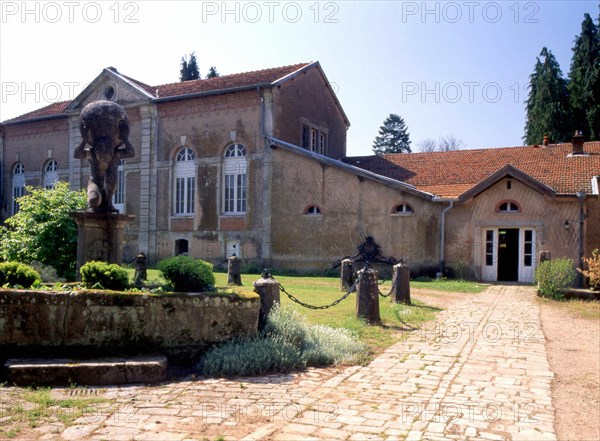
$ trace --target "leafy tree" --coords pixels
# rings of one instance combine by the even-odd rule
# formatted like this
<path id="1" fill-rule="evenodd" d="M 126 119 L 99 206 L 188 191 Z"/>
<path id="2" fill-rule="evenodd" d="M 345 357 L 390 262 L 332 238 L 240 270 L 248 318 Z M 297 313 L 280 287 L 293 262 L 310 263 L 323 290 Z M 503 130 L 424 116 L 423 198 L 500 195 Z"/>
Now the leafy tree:
<path id="1" fill-rule="evenodd" d="M 219 77 L 221 76 L 219 72 L 217 70 L 215 66 L 211 66 L 207 75 L 206 74 L 206 79 L 212 78 Z"/>
<path id="2" fill-rule="evenodd" d="M 87 199 L 85 191 L 71 191 L 67 182 L 57 182 L 53 190 L 34 187 L 27 187 L 27 194 L 19 199 L 19 211 L 5 221 L 5 225 L 0 230 L 0 256 L 6 260 L 28 263 L 37 261 L 55 268 L 59 276 L 71 280 L 75 278 L 77 247 L 77 227 L 73 219 L 69 216 L 69 212 L 85 209 Z"/>
<path id="3" fill-rule="evenodd" d="M 411 153 L 409 134 L 404 120 L 396 114 L 390 114 L 388 118 L 384 121 L 384 125 L 380 127 L 379 134 L 375 139 L 373 145 L 373 152 L 377 155 L 392 153 Z"/>
<path id="4" fill-rule="evenodd" d="M 529 94 L 526 103 L 526 117 L 525 134 L 523 138 L 527 144 L 537 144 L 543 140 L 544 135 L 549 135 L 551 142 L 563 142 L 571 139 L 572 133 L 572 121 L 566 80 L 563 75 L 559 65 L 551 51 L 544 47 L 537 59 L 533 72 L 530 76 Z"/>
<path id="5" fill-rule="evenodd" d="M 586 139 L 595 140 L 600 140 L 600 29 L 586 12 L 581 27 L 581 34 L 575 38 L 569 76 L 569 85 L 570 101 L 573 111 L 574 129 L 582 130 Z"/>
<path id="6" fill-rule="evenodd" d="M 184 81 L 195 80 L 200 79 L 200 74 L 199 69 L 196 58 L 195 52 L 190 54 L 189 61 L 187 60 L 187 56 L 182 57 L 181 63 L 180 74 L 180 81 Z"/>

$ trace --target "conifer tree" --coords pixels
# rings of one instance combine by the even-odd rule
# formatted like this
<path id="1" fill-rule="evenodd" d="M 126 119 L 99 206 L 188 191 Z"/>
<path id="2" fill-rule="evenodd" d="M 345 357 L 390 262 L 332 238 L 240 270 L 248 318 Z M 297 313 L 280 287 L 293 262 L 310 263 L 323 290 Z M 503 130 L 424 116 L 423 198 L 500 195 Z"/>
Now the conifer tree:
<path id="1" fill-rule="evenodd" d="M 580 35 L 575 38 L 569 76 L 569 88 L 570 102 L 573 113 L 573 129 L 582 131 L 586 140 L 600 140 L 600 29 L 594 22 L 590 15 L 585 13 Z"/>
<path id="2" fill-rule="evenodd" d="M 377 155 L 392 153 L 411 153 L 409 134 L 404 120 L 398 114 L 390 114 L 388 118 L 384 121 L 384 125 L 380 127 L 379 134 L 375 139 L 372 148 L 374 153 Z"/>
<path id="3" fill-rule="evenodd" d="M 526 120 L 524 140 L 529 145 L 541 143 L 545 135 L 549 136 L 551 142 L 556 143 L 568 141 L 572 138 L 572 120 L 567 87 L 567 82 L 563 75 L 559 65 L 551 51 L 544 47 L 537 59 L 533 72 L 530 76 L 529 94 L 526 103 Z"/>
<path id="4" fill-rule="evenodd" d="M 206 74 L 206 79 L 212 78 L 219 77 L 221 76 L 217 70 L 215 66 L 211 66 L 207 75 Z"/>
<path id="5" fill-rule="evenodd" d="M 190 56 L 189 62 L 187 59 L 187 56 L 182 57 L 181 63 L 180 74 L 180 81 L 184 81 L 195 80 L 200 79 L 200 73 L 196 58 L 194 51 Z"/>

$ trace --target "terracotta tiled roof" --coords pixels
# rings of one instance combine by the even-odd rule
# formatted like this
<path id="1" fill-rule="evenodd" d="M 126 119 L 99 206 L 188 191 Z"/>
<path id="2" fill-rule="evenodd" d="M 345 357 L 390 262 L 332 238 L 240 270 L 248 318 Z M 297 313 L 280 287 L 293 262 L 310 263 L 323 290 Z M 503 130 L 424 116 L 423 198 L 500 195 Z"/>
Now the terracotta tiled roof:
<path id="1" fill-rule="evenodd" d="M 379 174 L 411 184 L 420 190 L 432 193 L 444 198 L 456 198 L 503 167 L 509 164 L 555 190 L 559 194 L 573 194 L 581 190 L 591 193 L 591 177 L 600 175 L 600 142 L 587 142 L 583 148 L 588 155 L 569 157 L 572 147 L 570 143 L 546 146 L 528 146 L 429 153 L 393 154 L 380 156 L 352 157 L 347 158 L 346 162 Z"/>
<path id="2" fill-rule="evenodd" d="M 151 86 L 119 73 L 123 77 L 140 87 L 153 96 L 161 99 L 170 97 L 229 89 L 241 87 L 249 87 L 262 84 L 270 84 L 311 64 L 312 63 L 302 63 L 298 64 L 223 76 L 209 79 L 187 81 L 167 84 L 156 86 Z M 55 103 L 40 109 L 24 114 L 4 122 L 8 123 L 27 120 L 36 118 L 63 114 L 70 101 Z"/>
<path id="3" fill-rule="evenodd" d="M 209 79 L 180 82 L 156 86 L 152 92 L 154 95 L 158 89 L 158 98 L 162 98 L 183 95 L 248 86 L 270 83 L 272 83 L 300 69 L 309 65 L 310 63 L 299 64 L 275 68 L 229 75 Z"/>
<path id="4" fill-rule="evenodd" d="M 65 110 L 71 101 L 60 101 L 62 102 L 57 102 L 36 110 L 21 115 L 12 119 L 5 121 L 6 122 L 13 122 L 22 120 L 26 120 L 57 115 L 63 114 Z"/>

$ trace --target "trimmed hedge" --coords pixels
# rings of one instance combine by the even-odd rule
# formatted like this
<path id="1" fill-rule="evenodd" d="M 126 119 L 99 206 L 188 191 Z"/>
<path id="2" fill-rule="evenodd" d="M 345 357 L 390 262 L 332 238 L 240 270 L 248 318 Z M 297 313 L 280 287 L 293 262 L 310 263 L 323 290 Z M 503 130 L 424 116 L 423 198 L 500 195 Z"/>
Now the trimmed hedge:
<path id="1" fill-rule="evenodd" d="M 158 269 L 162 272 L 164 277 L 173 287 L 174 291 L 179 292 L 199 292 L 207 290 L 215 286 L 215 280 L 213 272 L 213 266 L 211 263 L 193 258 L 188 256 L 181 255 L 176 257 L 164 258 L 158 265 Z"/>
<path id="2" fill-rule="evenodd" d="M 19 286 L 27 289 L 36 283 L 41 283 L 41 277 L 31 266 L 17 262 L 11 262 L 4 262 L 0 263 L 0 287 L 7 285 L 11 287 Z"/>
<path id="3" fill-rule="evenodd" d="M 99 288 L 113 290 L 125 290 L 130 287 L 129 279 L 127 271 L 123 268 L 116 264 L 111 264 L 100 261 L 90 261 L 83 265 L 80 269 L 83 285 L 88 288 Z"/>

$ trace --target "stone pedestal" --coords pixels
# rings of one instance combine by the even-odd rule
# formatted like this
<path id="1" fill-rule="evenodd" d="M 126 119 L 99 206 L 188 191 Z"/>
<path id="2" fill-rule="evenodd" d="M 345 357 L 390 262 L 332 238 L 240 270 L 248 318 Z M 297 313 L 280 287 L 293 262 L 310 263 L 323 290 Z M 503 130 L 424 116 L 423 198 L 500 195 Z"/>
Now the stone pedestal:
<path id="1" fill-rule="evenodd" d="M 393 266 L 392 287 L 391 301 L 395 303 L 403 303 L 407 305 L 411 305 L 410 290 L 410 270 L 408 266 L 401 263 Z"/>
<path id="2" fill-rule="evenodd" d="M 118 264 L 122 263 L 124 232 L 125 226 L 134 220 L 136 216 L 113 213 L 75 212 L 71 212 L 70 215 L 76 223 L 78 228 L 77 273 L 77 279 L 80 280 L 79 268 L 87 262 L 92 260 Z"/>
<path id="3" fill-rule="evenodd" d="M 268 275 L 263 274 L 262 278 L 254 282 L 255 292 L 259 294 L 261 306 L 259 317 L 259 330 L 263 330 L 265 326 L 267 317 L 274 306 L 280 304 L 280 294 L 279 283 Z"/>

